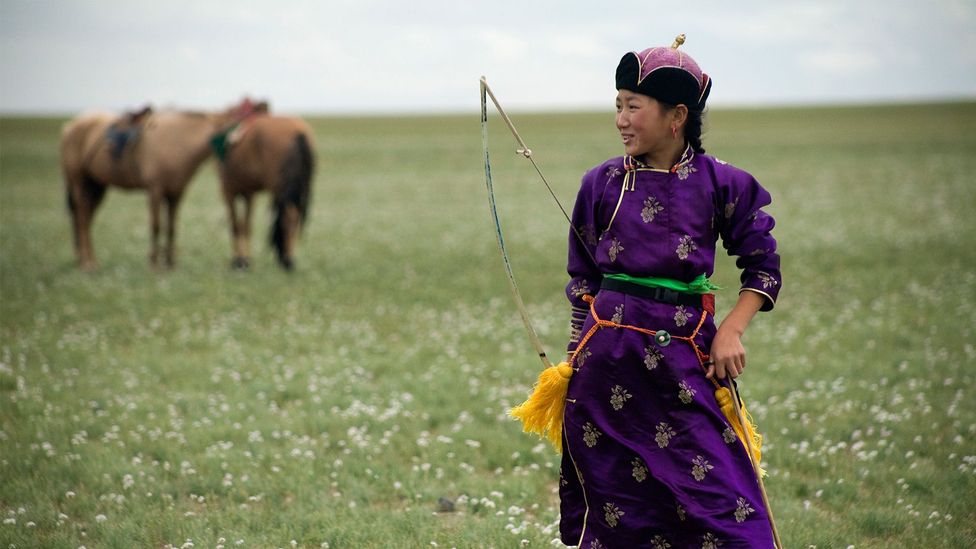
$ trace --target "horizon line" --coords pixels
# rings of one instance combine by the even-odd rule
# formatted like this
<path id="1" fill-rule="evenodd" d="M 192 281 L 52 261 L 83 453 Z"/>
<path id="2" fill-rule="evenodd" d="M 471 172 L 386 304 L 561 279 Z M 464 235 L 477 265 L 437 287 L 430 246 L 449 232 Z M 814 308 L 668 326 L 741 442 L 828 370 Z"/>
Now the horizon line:
<path id="1" fill-rule="evenodd" d="M 707 108 L 713 111 L 784 109 L 851 108 L 881 106 L 897 106 L 976 103 L 976 94 L 970 95 L 955 95 L 865 99 L 829 99 L 808 101 L 802 100 L 731 102 L 721 102 Z M 313 117 L 360 118 L 382 117 L 457 116 L 481 113 L 478 106 L 459 108 L 404 107 L 378 111 L 353 108 L 341 109 L 323 109 L 319 107 L 289 108 L 271 111 L 276 114 Z M 96 107 L 77 109 L 49 109 L 20 108 L 9 109 L 0 107 L 0 118 L 59 118 L 72 117 L 89 110 L 105 110 L 109 112 L 125 112 L 125 110 L 113 110 Z M 515 113 L 530 114 L 591 113 L 609 112 L 613 109 L 587 105 L 563 106 L 554 107 L 522 107 L 516 106 L 506 109 Z M 211 110 L 200 106 L 177 107 L 165 105 L 156 108 L 163 110 Z"/>

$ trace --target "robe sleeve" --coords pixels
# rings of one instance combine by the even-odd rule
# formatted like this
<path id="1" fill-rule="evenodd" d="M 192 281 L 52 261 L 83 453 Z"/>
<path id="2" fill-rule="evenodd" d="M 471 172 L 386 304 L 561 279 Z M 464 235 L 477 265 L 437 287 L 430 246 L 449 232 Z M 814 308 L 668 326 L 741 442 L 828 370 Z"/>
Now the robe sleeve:
<path id="1" fill-rule="evenodd" d="M 754 291 L 766 297 L 761 311 L 767 311 L 773 308 L 782 285 L 780 262 L 776 241 L 771 234 L 776 221 L 762 209 L 771 203 L 771 196 L 750 174 L 736 169 L 725 184 L 719 185 L 722 201 L 719 205 L 720 232 L 724 246 L 729 255 L 737 256 L 736 265 L 742 271 L 740 291 Z"/>
<path id="2" fill-rule="evenodd" d="M 599 170 L 594 169 L 584 175 L 571 218 L 572 227 L 568 239 L 568 260 L 567 269 L 570 279 L 566 287 L 566 294 L 571 306 L 570 333 L 567 353 L 574 352 L 580 341 L 583 325 L 589 312 L 589 306 L 583 299 L 584 295 L 596 295 L 603 277 L 599 268 L 594 262 L 600 229 L 597 217 L 600 193 L 597 184 Z"/>

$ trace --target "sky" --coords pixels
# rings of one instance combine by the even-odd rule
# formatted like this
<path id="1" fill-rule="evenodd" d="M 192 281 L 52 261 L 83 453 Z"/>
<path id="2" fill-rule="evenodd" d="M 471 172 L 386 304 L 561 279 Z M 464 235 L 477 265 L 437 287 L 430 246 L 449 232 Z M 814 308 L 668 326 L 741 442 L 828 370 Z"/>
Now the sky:
<path id="1" fill-rule="evenodd" d="M 823 0 L 801 1 L 718 0 L 701 2 L 498 0 L 467 2 L 460 0 L 242 0 L 232 1 L 182 0 L 0 0 L 0 113 L 66 114 L 89 109 L 119 111 L 149 104 L 159 107 L 219 109 L 248 96 L 269 100 L 275 112 L 314 114 L 368 114 L 466 112 L 480 109 L 478 80 L 483 74 L 507 110 L 592 110 L 613 108 L 615 67 L 624 52 L 670 44 L 679 32 L 688 36 L 683 47 L 713 79 L 710 106 L 746 106 L 891 102 L 956 99 L 976 100 L 976 0 Z"/>

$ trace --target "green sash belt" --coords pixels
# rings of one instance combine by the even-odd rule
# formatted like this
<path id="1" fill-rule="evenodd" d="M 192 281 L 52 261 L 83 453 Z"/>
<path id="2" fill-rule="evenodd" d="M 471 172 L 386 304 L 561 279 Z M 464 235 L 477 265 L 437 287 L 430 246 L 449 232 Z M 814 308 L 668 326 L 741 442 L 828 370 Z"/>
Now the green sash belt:
<path id="1" fill-rule="evenodd" d="M 605 274 L 604 278 L 628 283 L 651 288 L 664 288 L 687 294 L 703 294 L 721 289 L 720 287 L 710 282 L 703 273 L 688 283 L 673 279 L 654 277 L 635 277 L 625 274 Z"/>

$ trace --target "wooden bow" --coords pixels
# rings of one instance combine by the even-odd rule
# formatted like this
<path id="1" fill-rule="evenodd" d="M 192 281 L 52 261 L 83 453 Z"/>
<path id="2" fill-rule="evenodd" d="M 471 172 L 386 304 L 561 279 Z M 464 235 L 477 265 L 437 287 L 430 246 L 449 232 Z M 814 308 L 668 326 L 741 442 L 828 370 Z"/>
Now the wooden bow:
<path id="1" fill-rule="evenodd" d="M 551 367 L 552 365 L 530 320 L 516 282 L 504 242 L 493 189 L 488 141 L 487 97 L 490 97 L 496 108 L 515 138 L 519 145 L 517 152 L 529 160 L 549 188 L 548 183 L 533 159 L 531 150 L 527 147 L 487 84 L 485 77 L 480 79 L 481 101 L 481 122 L 486 182 L 491 213 L 494 223 L 496 236 L 506 273 L 510 289 L 525 328 L 528 333 L 532 344 L 545 368 Z"/>
<path id="2" fill-rule="evenodd" d="M 496 235 L 512 294 L 529 337 L 545 368 L 552 366 L 530 321 L 514 277 L 502 234 L 493 189 L 487 132 L 487 99 L 489 97 L 518 144 L 517 153 L 529 160 L 563 215 L 593 266 L 599 268 L 597 262 L 590 251 L 583 236 L 572 223 L 570 217 L 532 156 L 532 151 L 525 143 L 493 93 L 484 76 L 480 78 L 481 100 L 481 122 L 486 179 L 490 208 L 496 231 Z"/>

